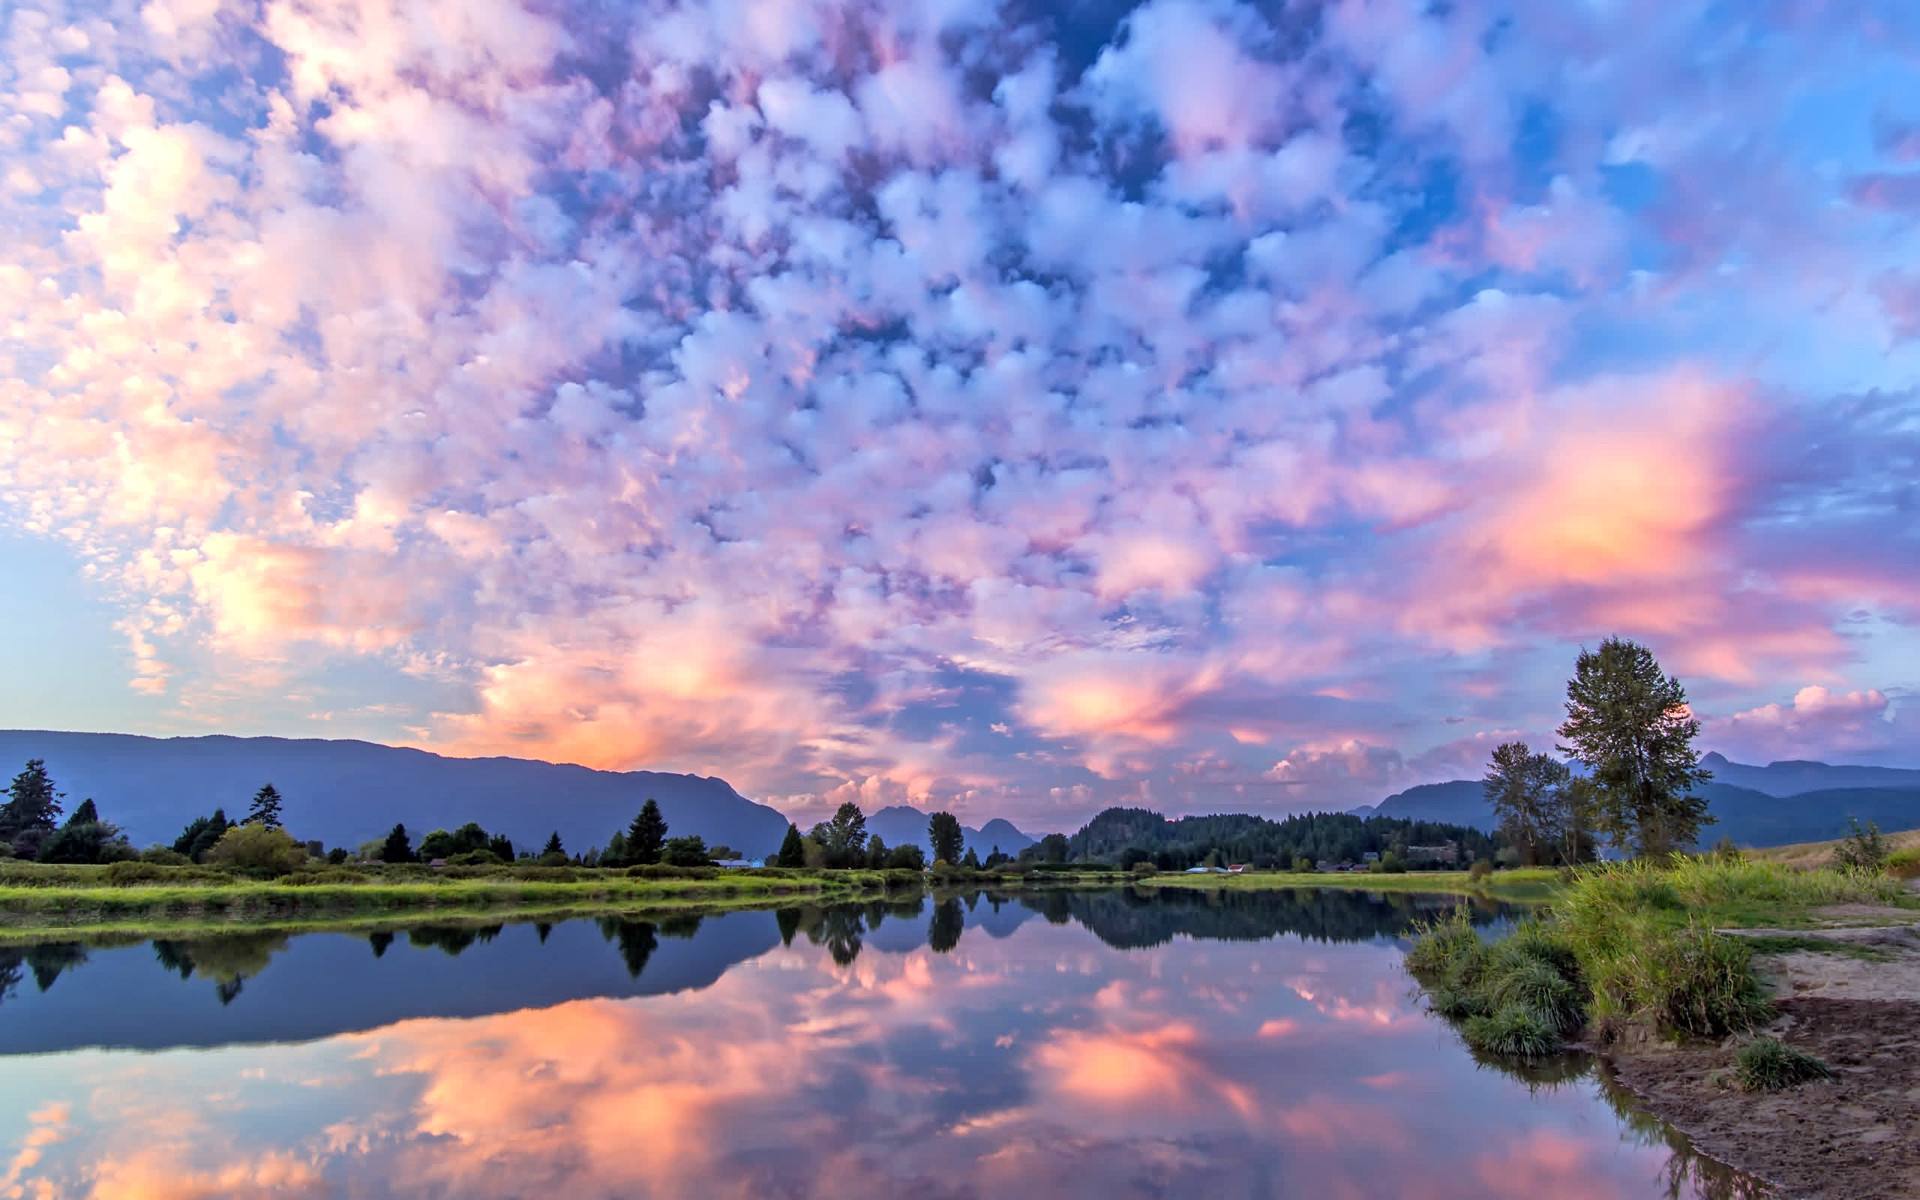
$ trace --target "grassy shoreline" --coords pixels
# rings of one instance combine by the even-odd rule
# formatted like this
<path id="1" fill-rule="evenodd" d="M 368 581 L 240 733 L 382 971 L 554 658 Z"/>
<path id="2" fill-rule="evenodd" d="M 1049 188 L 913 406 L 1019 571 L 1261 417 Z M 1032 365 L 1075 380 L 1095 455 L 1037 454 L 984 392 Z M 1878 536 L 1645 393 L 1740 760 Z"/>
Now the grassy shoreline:
<path id="1" fill-rule="evenodd" d="M 1261 890 L 1316 889 L 1386 892 L 1413 892 L 1484 897 L 1521 903 L 1544 903 L 1550 901 L 1560 888 L 1559 873 L 1550 869 L 1521 869 L 1495 872 L 1476 880 L 1466 871 L 1429 871 L 1385 874 L 1252 871 L 1236 875 L 1204 874 L 1159 874 L 1133 878 L 1132 883 L 1140 887 L 1212 890 Z"/>
<path id="2" fill-rule="evenodd" d="M 652 876 L 556 868 L 552 878 L 490 872 L 460 876 L 402 872 L 363 877 L 257 879 L 189 869 L 148 881 L 110 885 L 100 868 L 67 868 L 26 877 L 0 873 L 0 939 L 13 942 L 86 933 L 174 933 L 183 929 L 214 931 L 263 927 L 331 927 L 415 918 L 527 918 L 544 915 L 755 908 L 792 900 L 853 900 L 917 894 L 942 885 L 999 885 L 1003 887 L 1112 887 L 1124 879 L 1113 874 L 1037 874 L 1019 879 L 991 876 L 923 877 L 921 873 L 850 869 L 843 872 L 726 872 L 696 869 Z"/>

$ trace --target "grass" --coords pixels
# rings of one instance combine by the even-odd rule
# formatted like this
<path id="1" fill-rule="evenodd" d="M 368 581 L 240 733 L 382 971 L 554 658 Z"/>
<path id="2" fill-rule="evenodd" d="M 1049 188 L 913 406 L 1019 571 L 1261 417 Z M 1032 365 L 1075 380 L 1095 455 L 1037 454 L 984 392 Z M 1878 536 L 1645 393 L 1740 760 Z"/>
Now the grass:
<path id="1" fill-rule="evenodd" d="M 1432 1010 L 1460 1023 L 1463 1038 L 1483 1052 L 1530 1059 L 1559 1048 L 1563 1039 L 1590 1025 L 1603 1034 L 1623 1024 L 1644 1024 L 1670 1034 L 1716 1037 L 1753 1028 L 1771 1017 L 1772 1007 L 1752 967 L 1752 957 L 1767 941 L 1723 935 L 1714 927 L 1790 925 L 1809 922 L 1818 907 L 1842 903 L 1895 904 L 1909 901 L 1901 884 L 1889 878 L 1831 870 L 1797 871 L 1775 862 L 1712 857 L 1677 857 L 1669 861 L 1599 864 L 1583 868 L 1553 897 L 1542 917 L 1521 922 L 1501 943 L 1483 943 L 1463 912 L 1418 928 L 1406 966 L 1425 987 Z"/>
<path id="2" fill-rule="evenodd" d="M 1808 1082 L 1833 1078 L 1834 1071 L 1820 1059 L 1771 1037 L 1759 1037 L 1744 1046 L 1736 1053 L 1734 1073 L 1735 1080 L 1743 1090 L 1752 1092 L 1780 1090 Z"/>
<path id="3" fill-rule="evenodd" d="M 269 879 L 207 867 L 123 863 L 106 866 L 58 866 L 0 861 L 0 930 L 14 938 L 79 930 L 129 932 L 309 923 L 336 924 L 345 919 L 375 920 L 404 914 L 467 915 L 748 907 L 788 898 L 845 899 L 922 891 L 929 880 L 913 870 L 735 870 L 651 867 L 616 870 L 525 866 L 432 869 L 415 866 L 316 867 Z M 1058 872 L 1017 877 L 967 875 L 964 881 L 1033 888 L 1113 885 L 1113 876 Z"/>
<path id="4" fill-rule="evenodd" d="M 1846 838 L 1825 841 L 1795 844 L 1747 851 L 1747 857 L 1805 870 L 1831 867 L 1836 864 L 1836 851 Z M 1920 829 L 1882 833 L 1891 854 L 1888 865 L 1890 872 L 1898 877 L 1908 879 L 1920 877 Z"/>
<path id="5" fill-rule="evenodd" d="M 1871 962 L 1890 961 L 1894 956 L 1882 947 L 1830 938 L 1784 934 L 1776 935 L 1748 936 L 1744 940 L 1756 955 L 1770 955 L 1800 952 L 1828 954 Z"/>
<path id="6" fill-rule="evenodd" d="M 1251 871 L 1236 875 L 1167 873 L 1132 877 L 1138 886 L 1199 889 L 1264 890 L 1314 888 L 1384 892 L 1391 891 L 1483 896 L 1523 903 L 1545 903 L 1555 894 L 1559 883 L 1558 873 L 1548 869 L 1521 869 L 1495 872 L 1476 881 L 1467 871 L 1429 871 L 1398 873 L 1335 873 L 1272 871 Z"/>

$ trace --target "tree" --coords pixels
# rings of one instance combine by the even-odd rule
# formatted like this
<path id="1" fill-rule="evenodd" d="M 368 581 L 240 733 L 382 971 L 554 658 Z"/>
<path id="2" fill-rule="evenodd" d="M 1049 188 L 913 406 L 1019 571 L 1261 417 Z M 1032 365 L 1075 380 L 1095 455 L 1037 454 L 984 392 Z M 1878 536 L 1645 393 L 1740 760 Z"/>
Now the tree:
<path id="1" fill-rule="evenodd" d="M 36 853 L 40 841 L 54 830 L 62 809 L 58 793 L 42 759 L 27 760 L 23 770 L 14 777 L 9 786 L 7 803 L 0 804 L 0 841 L 14 843 L 31 838 Z"/>
<path id="2" fill-rule="evenodd" d="M 515 856 L 515 849 L 511 840 L 505 834 L 495 834 L 488 838 L 486 848 L 490 851 L 504 863 L 513 863 Z"/>
<path id="3" fill-rule="evenodd" d="M 1577 855 L 1578 829 L 1563 843 L 1563 823 L 1580 821 L 1580 810 L 1566 794 L 1571 775 L 1566 765 L 1546 753 L 1534 753 L 1524 742 L 1508 742 L 1495 748 L 1483 784 L 1486 799 L 1496 815 L 1499 834 L 1517 850 L 1522 862 L 1531 865 L 1549 860 L 1566 845 L 1573 845 L 1572 854 Z"/>
<path id="4" fill-rule="evenodd" d="M 1064 834 L 1052 833 L 1042 837 L 1032 849 L 1033 855 L 1038 861 L 1049 864 L 1064 864 L 1068 859 L 1070 848 L 1068 839 Z"/>
<path id="5" fill-rule="evenodd" d="M 870 868 L 885 868 L 889 850 L 879 834 L 869 836 L 868 840 L 865 863 Z"/>
<path id="6" fill-rule="evenodd" d="M 424 836 L 418 846 L 417 855 L 420 860 L 426 862 L 448 859 L 458 852 L 453 834 L 443 829 L 434 829 Z"/>
<path id="7" fill-rule="evenodd" d="M 864 813 L 853 801 L 847 801 L 840 805 L 831 819 L 815 826 L 811 834 L 821 845 L 827 866 L 837 868 L 853 866 L 862 862 L 867 838 Z"/>
<path id="8" fill-rule="evenodd" d="M 380 861 L 392 864 L 413 862 L 415 858 L 408 833 L 403 823 L 396 823 L 380 847 L 379 856 Z"/>
<path id="9" fill-rule="evenodd" d="M 1692 744 L 1700 726 L 1687 704 L 1684 688 L 1675 677 L 1663 673 L 1651 650 L 1627 639 L 1607 638 L 1597 651 L 1582 651 L 1567 689 L 1567 720 L 1560 726 L 1561 750 L 1587 766 L 1595 791 L 1594 823 L 1619 847 L 1642 857 L 1661 855 L 1695 844 L 1701 826 L 1712 822 L 1706 799 L 1692 790 L 1712 776 L 1698 765 L 1698 754 Z"/>
<path id="10" fill-rule="evenodd" d="M 289 873 L 304 864 L 308 858 L 306 849 L 283 830 L 270 827 L 262 823 L 243 823 L 230 829 L 207 855 L 207 862 L 212 864 L 267 871 L 277 875 Z"/>
<path id="11" fill-rule="evenodd" d="M 627 853 L 631 862 L 644 865 L 661 862 L 668 826 L 655 799 L 648 798 L 631 824 L 626 835 Z"/>
<path id="12" fill-rule="evenodd" d="M 1314 859 L 1304 856 L 1296 856 L 1293 861 L 1292 866 L 1293 871 L 1297 873 L 1312 873 L 1315 869 Z"/>
<path id="13" fill-rule="evenodd" d="M 261 825 L 270 829 L 278 829 L 282 827 L 281 815 L 282 799 L 276 788 L 269 781 L 254 794 L 249 811 L 242 824 Z"/>
<path id="14" fill-rule="evenodd" d="M 564 857 L 565 853 L 560 836 L 556 830 L 551 832 L 549 838 L 542 849 L 542 856 L 551 855 L 559 855 Z"/>
<path id="15" fill-rule="evenodd" d="M 928 835 L 935 862 L 958 863 L 964 851 L 964 836 L 959 821 L 950 813 L 943 811 L 931 814 L 929 818 Z"/>
<path id="16" fill-rule="evenodd" d="M 668 866 L 687 867 L 707 866 L 711 864 L 711 857 L 702 837 L 694 835 L 666 839 L 660 853 L 660 861 Z"/>
<path id="17" fill-rule="evenodd" d="M 217 808 L 210 817 L 197 818 L 183 829 L 182 833 L 175 841 L 172 848 L 196 862 L 203 861 L 205 855 L 217 843 L 231 825 L 222 808 Z"/>
<path id="18" fill-rule="evenodd" d="M 969 870 L 977 871 L 982 869 L 980 861 L 974 849 L 968 848 L 961 864 Z"/>
<path id="19" fill-rule="evenodd" d="M 918 844 L 904 844 L 893 848 L 888 853 L 886 866 L 893 869 L 904 869 L 924 872 L 926 866 L 925 853 Z"/>
<path id="20" fill-rule="evenodd" d="M 796 825 L 791 822 L 777 854 L 776 863 L 781 868 L 798 868 L 805 865 L 805 853 L 803 839 Z"/>
<path id="21" fill-rule="evenodd" d="M 95 802 L 92 798 L 87 798 L 80 804 L 68 818 L 67 827 L 101 823 Z"/>

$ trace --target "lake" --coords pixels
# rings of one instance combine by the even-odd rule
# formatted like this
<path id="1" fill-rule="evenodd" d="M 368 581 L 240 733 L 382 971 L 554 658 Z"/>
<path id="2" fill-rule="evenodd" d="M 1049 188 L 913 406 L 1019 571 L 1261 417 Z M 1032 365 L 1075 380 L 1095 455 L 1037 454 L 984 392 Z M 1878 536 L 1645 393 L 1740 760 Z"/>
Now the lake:
<path id="1" fill-rule="evenodd" d="M 1448 898 L 1335 892 L 1132 892 L 933 895 L 903 903 L 792 908 L 649 920 L 606 918 L 481 926 L 421 923 L 379 932 L 242 933 L 86 946 L 71 942 L 0 948 L 0 1197 L 284 1197 L 915 1196 L 1718 1197 L 1752 1190 L 1618 1097 L 1587 1061 L 1567 1058 L 1522 1074 L 1478 1061 L 1415 997 L 1401 963 L 1409 924 L 1453 905 Z M 1478 918 L 1497 925 L 1511 914 L 1483 906 Z"/>

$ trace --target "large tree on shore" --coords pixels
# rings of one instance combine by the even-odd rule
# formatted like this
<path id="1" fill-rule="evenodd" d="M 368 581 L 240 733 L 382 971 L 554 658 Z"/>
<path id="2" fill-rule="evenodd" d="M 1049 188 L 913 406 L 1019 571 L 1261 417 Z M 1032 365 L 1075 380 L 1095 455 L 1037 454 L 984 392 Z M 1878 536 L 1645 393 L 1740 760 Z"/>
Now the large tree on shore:
<path id="1" fill-rule="evenodd" d="M 1567 766 L 1549 754 L 1533 752 L 1525 742 L 1504 743 L 1494 750 L 1483 784 L 1485 795 L 1496 816 L 1498 831 L 1528 866 L 1551 860 L 1568 843 L 1561 823 L 1575 815 L 1564 794 L 1571 780 Z"/>
<path id="2" fill-rule="evenodd" d="M 1582 650 L 1567 689 L 1567 720 L 1560 726 L 1561 750 L 1587 766 L 1594 790 L 1594 823 L 1619 848 L 1645 858 L 1684 849 L 1696 843 L 1701 825 L 1713 822 L 1705 799 L 1692 790 L 1712 775 L 1698 766 L 1698 754 L 1691 743 L 1700 730 L 1679 680 L 1663 672 L 1650 649 L 1626 639 L 1609 638 L 1595 651 Z"/>
<path id="3" fill-rule="evenodd" d="M 942 811 L 931 814 L 929 818 L 929 838 L 935 862 L 945 862 L 951 865 L 959 863 L 964 850 L 964 836 L 960 822 L 950 813 Z"/>
<path id="4" fill-rule="evenodd" d="M 631 863 L 652 865 L 660 862 L 668 828 L 657 802 L 652 798 L 648 798 L 631 824 L 626 835 L 626 853 Z"/>

